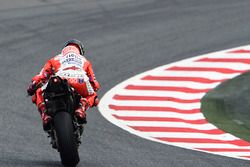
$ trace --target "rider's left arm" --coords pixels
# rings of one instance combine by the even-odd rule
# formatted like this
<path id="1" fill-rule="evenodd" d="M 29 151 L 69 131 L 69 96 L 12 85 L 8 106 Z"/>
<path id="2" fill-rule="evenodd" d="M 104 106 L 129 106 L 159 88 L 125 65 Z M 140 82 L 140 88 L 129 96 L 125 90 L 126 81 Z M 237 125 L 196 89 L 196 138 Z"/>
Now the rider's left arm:
<path id="1" fill-rule="evenodd" d="M 92 65 L 88 60 L 86 64 L 87 65 L 86 72 L 89 78 L 90 82 L 92 85 L 95 91 L 98 91 L 100 89 L 100 85 L 98 81 L 96 80 L 95 75 L 93 70 Z"/>

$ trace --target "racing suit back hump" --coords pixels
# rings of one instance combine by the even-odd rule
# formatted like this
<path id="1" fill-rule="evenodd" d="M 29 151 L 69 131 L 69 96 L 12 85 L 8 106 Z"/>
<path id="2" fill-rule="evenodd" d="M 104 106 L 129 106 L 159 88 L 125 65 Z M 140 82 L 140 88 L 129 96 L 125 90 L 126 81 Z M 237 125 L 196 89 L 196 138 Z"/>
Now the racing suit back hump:
<path id="1" fill-rule="evenodd" d="M 89 81 L 89 75 L 88 77 L 86 70 L 87 72 L 88 63 L 89 63 L 84 56 L 81 55 L 73 52 L 69 52 L 65 54 L 60 54 L 52 59 L 51 61 L 52 65 L 54 68 L 54 73 L 62 78 L 67 79 L 68 83 L 82 96 L 85 97 L 93 94 L 95 92 L 94 91 Z"/>

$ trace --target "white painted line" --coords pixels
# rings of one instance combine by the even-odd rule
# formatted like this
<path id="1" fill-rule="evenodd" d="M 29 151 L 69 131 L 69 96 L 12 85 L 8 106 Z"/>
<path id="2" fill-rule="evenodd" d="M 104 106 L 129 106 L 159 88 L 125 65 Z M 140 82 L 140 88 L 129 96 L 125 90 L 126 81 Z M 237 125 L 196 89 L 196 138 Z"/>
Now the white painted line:
<path id="1" fill-rule="evenodd" d="M 121 123 L 126 124 L 128 126 L 136 126 L 141 127 L 139 126 L 150 127 L 171 127 L 178 128 L 176 127 L 183 128 L 191 128 L 199 130 L 207 130 L 218 129 L 213 125 L 208 123 L 206 124 L 202 124 L 196 125 L 187 123 L 179 122 L 170 122 L 164 121 L 166 122 L 158 121 L 121 121 Z"/>
<path id="2" fill-rule="evenodd" d="M 144 117 L 150 117 L 167 118 L 178 118 L 186 120 L 195 120 L 204 119 L 204 117 L 202 113 L 188 114 L 184 114 L 173 112 L 151 112 L 147 111 L 145 112 L 139 111 L 141 112 L 135 111 L 128 111 L 124 110 L 126 111 L 111 111 L 111 115 L 112 114 L 119 116 L 125 116 Z"/>
<path id="3" fill-rule="evenodd" d="M 135 95 L 152 96 L 168 96 L 177 98 L 181 98 L 179 97 L 186 99 L 194 99 L 201 98 L 206 94 L 204 93 L 187 93 L 171 91 L 156 91 L 146 90 L 148 91 L 140 90 L 123 90 L 118 92 L 123 95 Z"/>
<path id="4" fill-rule="evenodd" d="M 234 77 L 240 74 L 241 73 L 231 74 L 223 74 L 216 72 L 207 72 L 199 71 L 201 72 L 194 71 L 190 72 L 190 71 L 183 72 L 185 71 L 163 71 L 162 73 L 157 75 L 158 76 L 169 76 L 186 77 L 204 77 L 208 79 L 220 80 L 221 79 L 229 79 Z"/>
<path id="5" fill-rule="evenodd" d="M 161 101 L 140 101 L 136 100 L 124 101 L 113 100 L 112 103 L 113 105 L 126 106 L 138 106 L 155 107 L 159 107 L 174 106 L 174 108 L 179 109 L 188 110 L 195 109 L 199 109 L 200 107 L 200 102 L 194 103 L 179 103 L 175 102 Z"/>
<path id="6" fill-rule="evenodd" d="M 145 86 L 153 86 L 151 85 L 158 86 L 167 86 L 184 87 L 198 89 L 202 89 L 213 88 L 217 86 L 217 85 L 221 83 L 219 82 L 210 84 L 206 83 L 202 83 L 187 81 L 154 81 L 146 80 L 142 82 L 139 82 L 140 85 Z"/>

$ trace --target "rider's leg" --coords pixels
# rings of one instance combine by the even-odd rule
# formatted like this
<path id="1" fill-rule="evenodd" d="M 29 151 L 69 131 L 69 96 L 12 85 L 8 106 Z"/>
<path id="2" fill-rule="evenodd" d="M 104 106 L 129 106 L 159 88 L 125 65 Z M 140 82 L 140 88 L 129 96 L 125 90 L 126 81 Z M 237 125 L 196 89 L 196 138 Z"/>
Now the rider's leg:
<path id="1" fill-rule="evenodd" d="M 49 122 L 51 119 L 51 117 L 50 116 L 46 114 L 46 109 L 44 101 L 42 88 L 38 88 L 36 92 L 36 104 L 38 108 L 38 110 L 41 116 L 42 122 L 43 120 L 43 125 L 46 126 Z"/>
<path id="2" fill-rule="evenodd" d="M 80 107 L 74 112 L 76 112 L 76 116 L 79 118 L 80 122 L 86 122 L 86 110 L 90 107 L 92 107 L 96 105 L 97 104 L 96 102 L 98 101 L 96 92 L 93 89 L 91 85 L 88 81 L 86 82 L 71 82 L 71 80 L 68 80 L 69 84 L 75 89 L 75 91 L 79 93 L 82 97 L 80 101 Z"/>

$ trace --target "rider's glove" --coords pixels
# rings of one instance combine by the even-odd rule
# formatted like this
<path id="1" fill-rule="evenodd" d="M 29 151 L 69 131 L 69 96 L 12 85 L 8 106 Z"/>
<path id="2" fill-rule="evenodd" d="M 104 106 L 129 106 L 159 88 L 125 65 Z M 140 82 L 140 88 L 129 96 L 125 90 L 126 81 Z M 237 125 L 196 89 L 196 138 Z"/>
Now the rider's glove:
<path id="1" fill-rule="evenodd" d="M 30 83 L 27 89 L 27 94 L 30 96 L 34 95 L 36 91 L 36 88 L 37 86 L 35 81 L 34 81 Z"/>
<path id="2" fill-rule="evenodd" d="M 96 96 L 94 100 L 94 102 L 93 106 L 97 106 L 99 103 L 99 98 Z"/>

